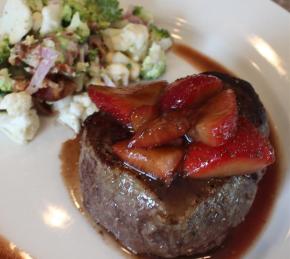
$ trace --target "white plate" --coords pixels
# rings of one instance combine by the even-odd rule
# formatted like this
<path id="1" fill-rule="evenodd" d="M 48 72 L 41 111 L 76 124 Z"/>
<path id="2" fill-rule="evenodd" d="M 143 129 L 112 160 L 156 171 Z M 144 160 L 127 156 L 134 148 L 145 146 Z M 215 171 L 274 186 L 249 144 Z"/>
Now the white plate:
<path id="1" fill-rule="evenodd" d="M 175 39 L 190 45 L 213 58 L 241 77 L 251 82 L 255 87 L 266 107 L 272 119 L 280 140 L 283 165 L 284 178 L 280 190 L 279 196 L 270 221 L 256 245 L 247 253 L 247 258 L 289 258 L 290 248 L 290 208 L 289 204 L 290 190 L 290 163 L 287 159 L 290 153 L 290 78 L 290 15 L 285 11 L 270 1 L 247 0 L 243 1 L 223 0 L 216 1 L 204 0 L 185 0 L 181 1 L 165 0 L 144 0 L 137 3 L 145 6 L 153 12 L 159 23 L 170 29 Z M 116 249 L 104 242 L 74 206 L 62 181 L 58 156 L 62 142 L 73 135 L 69 130 L 56 124 L 51 120 L 46 120 L 37 138 L 30 144 L 26 146 L 19 146 L 10 142 L 5 136 L 0 136 L 1 171 L 0 176 L 0 233 L 36 258 L 46 259 L 113 258 L 123 258 L 122 254 Z M 169 53 L 169 68 L 166 77 L 169 80 L 195 72 L 192 67 Z M 122 1 L 124 7 L 130 2 L 136 4 L 136 1 Z"/>

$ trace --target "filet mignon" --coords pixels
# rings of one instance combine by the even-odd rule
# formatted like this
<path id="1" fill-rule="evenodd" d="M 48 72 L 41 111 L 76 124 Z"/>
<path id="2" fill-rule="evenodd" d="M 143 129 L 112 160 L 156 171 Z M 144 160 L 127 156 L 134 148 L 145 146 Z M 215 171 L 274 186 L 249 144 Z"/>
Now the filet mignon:
<path id="1" fill-rule="evenodd" d="M 228 232 L 242 221 L 252 205 L 257 189 L 258 182 L 262 175 L 262 171 L 250 175 L 236 176 L 226 178 L 203 180 L 176 179 L 172 185 L 168 188 L 133 171 L 125 166 L 112 152 L 112 144 L 120 140 L 128 138 L 130 134 L 126 128 L 121 125 L 108 115 L 101 113 L 96 113 L 85 121 L 81 142 L 81 151 L 79 169 L 84 206 L 94 221 L 104 227 L 110 232 L 127 248 L 134 253 L 155 255 L 170 258 L 182 255 L 189 255 L 206 252 L 222 243 Z M 268 134 L 268 126 L 264 108 L 251 85 L 245 81 L 215 72 L 211 73 L 223 80 L 227 88 L 231 88 L 236 92 L 239 106 L 239 112 L 253 122 L 264 134 Z"/>

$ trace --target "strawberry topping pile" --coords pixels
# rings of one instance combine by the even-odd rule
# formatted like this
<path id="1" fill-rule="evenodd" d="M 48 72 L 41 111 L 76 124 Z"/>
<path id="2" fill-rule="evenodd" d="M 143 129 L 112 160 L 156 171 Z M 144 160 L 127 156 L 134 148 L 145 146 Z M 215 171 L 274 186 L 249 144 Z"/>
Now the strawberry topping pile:
<path id="1" fill-rule="evenodd" d="M 235 92 L 230 89 L 225 89 L 221 80 L 213 75 L 198 74 L 186 77 L 169 84 L 164 81 L 150 83 L 132 87 L 122 88 L 112 88 L 101 86 L 91 86 L 88 92 L 94 103 L 104 112 L 108 113 L 125 126 L 132 132 L 132 138 L 113 144 L 113 152 L 123 161 L 125 165 L 145 174 L 152 178 L 157 179 L 169 185 L 177 175 L 182 177 L 199 178 L 222 177 L 252 173 L 263 169 L 275 161 L 274 151 L 267 137 L 263 136 L 255 126 L 247 119 L 239 115 Z"/>

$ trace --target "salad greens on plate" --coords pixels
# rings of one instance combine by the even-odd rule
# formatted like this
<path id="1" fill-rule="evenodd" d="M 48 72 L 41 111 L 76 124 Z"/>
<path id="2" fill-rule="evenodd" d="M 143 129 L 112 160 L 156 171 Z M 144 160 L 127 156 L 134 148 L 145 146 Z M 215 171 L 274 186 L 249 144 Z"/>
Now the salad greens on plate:
<path id="1" fill-rule="evenodd" d="M 157 26 L 151 13 L 140 6 L 133 6 L 125 11 L 121 9 L 117 0 L 6 0 L 0 17 L 0 130 L 18 143 L 25 143 L 33 139 L 37 133 L 39 126 L 39 115 L 58 113 L 58 121 L 72 128 L 75 132 L 79 132 L 82 123 L 87 117 L 98 109 L 91 101 L 87 94 L 87 86 L 92 85 L 105 85 L 109 87 L 125 86 L 143 80 L 154 80 L 163 75 L 166 69 L 166 52 L 172 45 L 172 39 L 168 31 Z"/>

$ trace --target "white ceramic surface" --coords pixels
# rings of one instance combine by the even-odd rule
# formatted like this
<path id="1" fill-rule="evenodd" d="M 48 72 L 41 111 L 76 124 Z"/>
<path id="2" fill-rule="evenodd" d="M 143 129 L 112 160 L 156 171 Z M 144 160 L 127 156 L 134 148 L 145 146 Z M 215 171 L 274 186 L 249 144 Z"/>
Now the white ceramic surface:
<path id="1" fill-rule="evenodd" d="M 144 0 L 142 1 L 122 1 L 123 7 L 131 3 L 143 5 L 152 11 L 160 24 L 170 29 L 176 40 L 190 45 L 218 61 L 236 74 L 252 83 L 265 105 L 271 117 L 279 138 L 283 163 L 282 168 L 284 176 L 277 201 L 270 221 L 258 241 L 247 254 L 246 258 L 286 259 L 290 257 L 290 163 L 288 159 L 290 151 L 290 14 L 270 1 L 255 0 L 220 0 L 216 1 L 204 0 Z M 62 181 L 58 156 L 61 147 L 61 143 L 73 135 L 71 131 L 51 120 L 45 120 L 38 136 L 33 142 L 25 146 L 19 146 L 11 142 L 4 136 L 0 134 L 0 233 L 37 259 L 81 259 L 100 259 L 123 258 L 125 255 L 104 241 L 87 222 L 74 206 Z M 165 78 L 171 81 L 178 77 L 198 72 L 171 53 L 169 54 L 168 71 Z"/>

